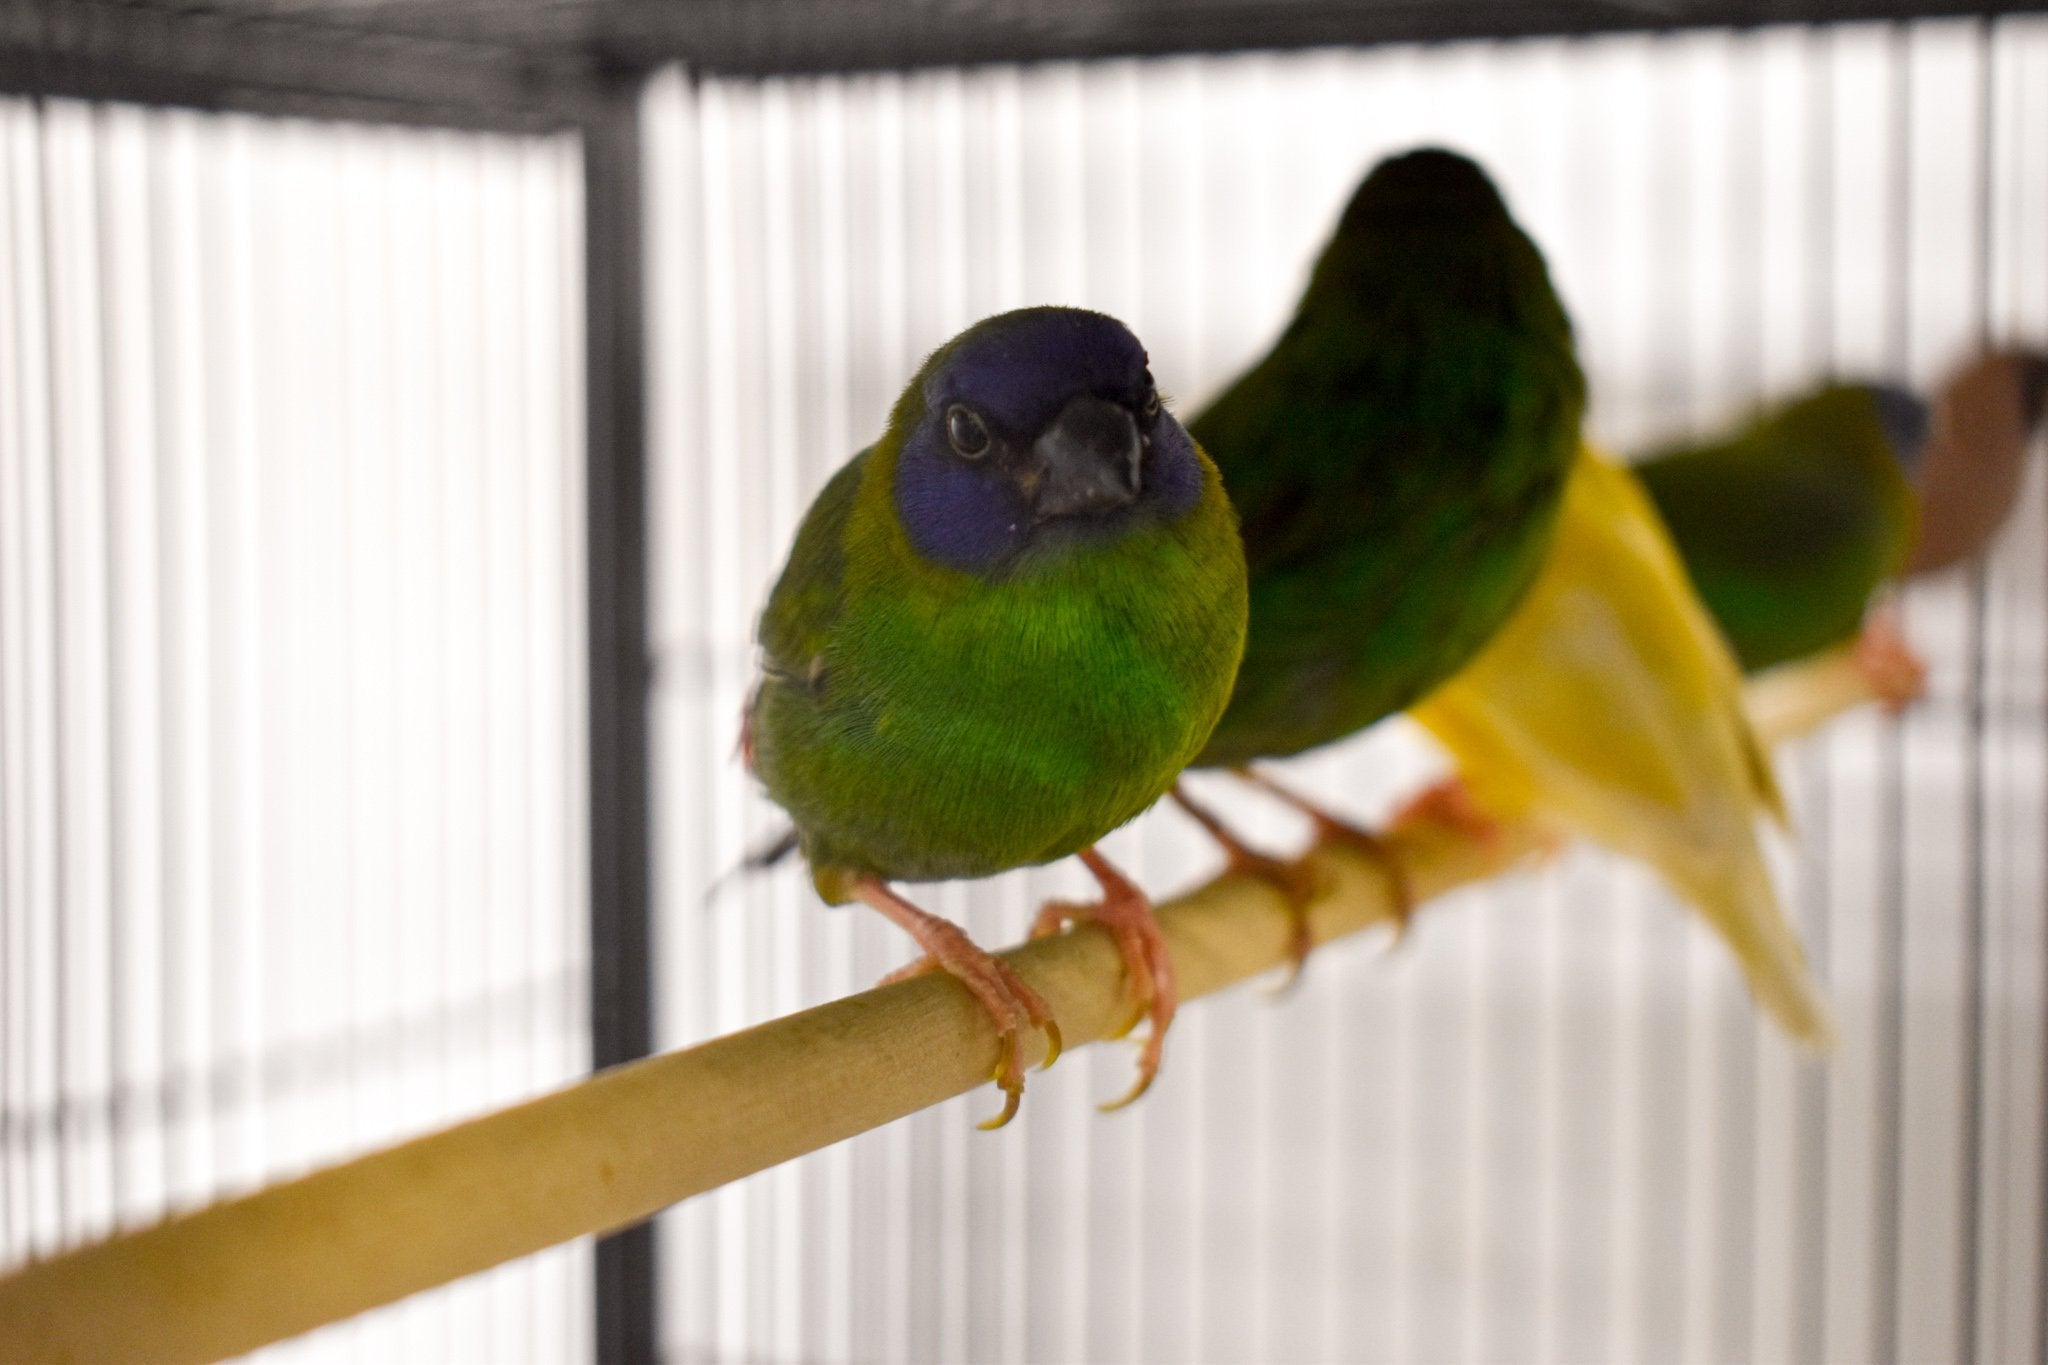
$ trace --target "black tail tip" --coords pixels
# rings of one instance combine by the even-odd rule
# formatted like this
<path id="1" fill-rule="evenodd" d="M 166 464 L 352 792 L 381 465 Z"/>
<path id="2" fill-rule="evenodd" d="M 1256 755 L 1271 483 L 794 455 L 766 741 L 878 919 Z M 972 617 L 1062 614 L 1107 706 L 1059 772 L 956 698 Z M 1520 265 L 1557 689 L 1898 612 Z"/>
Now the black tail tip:
<path id="1" fill-rule="evenodd" d="M 799 840 L 796 828 L 791 825 L 744 856 L 738 870 L 749 873 L 765 871 L 774 867 L 796 850 Z"/>
<path id="2" fill-rule="evenodd" d="M 743 856 L 737 864 L 714 880 L 704 891 L 703 904 L 709 906 L 717 899 L 720 892 L 736 877 L 766 871 L 776 866 L 798 847 L 799 840 L 796 828 L 792 824 Z"/>

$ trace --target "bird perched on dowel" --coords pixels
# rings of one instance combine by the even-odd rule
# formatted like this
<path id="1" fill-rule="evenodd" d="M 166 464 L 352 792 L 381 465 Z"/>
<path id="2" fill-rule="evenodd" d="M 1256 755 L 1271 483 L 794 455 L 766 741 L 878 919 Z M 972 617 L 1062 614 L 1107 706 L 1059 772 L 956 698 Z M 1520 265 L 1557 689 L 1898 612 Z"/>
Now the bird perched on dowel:
<path id="1" fill-rule="evenodd" d="M 1891 384 L 1831 383 L 1771 408 L 1716 439 L 1658 450 L 1634 467 L 1670 530 L 1690 577 L 1747 671 L 1832 655 L 1835 669 L 1784 676 L 1795 693 L 1857 684 L 1895 709 L 1919 694 L 1926 673 L 1880 601 L 1888 588 L 1904 577 L 1936 571 L 1979 555 L 2009 513 L 2018 489 L 2028 441 L 2048 396 L 2048 356 L 2011 349 L 1982 353 L 1955 369 L 1930 402 Z M 1801 697 L 1765 693 L 1776 708 L 1801 708 Z M 1820 714 L 1830 709 L 1824 699 L 1806 708 Z"/>
<path id="2" fill-rule="evenodd" d="M 1246 766 L 1335 742 L 1405 708 L 1462 665 L 1505 620 L 1541 567 L 1579 434 L 1585 392 L 1569 322 L 1540 255 L 1484 172 L 1465 156 L 1428 148 L 1383 160 L 1360 183 L 1317 262 L 1293 317 L 1270 351 L 1188 425 L 1217 463 L 1242 519 L 1251 601 L 1246 654 L 1229 707 L 1194 766 L 1234 769 L 1310 813 L 1322 838 L 1347 841 L 1380 859 L 1405 904 L 1404 880 L 1375 837 L 1329 815 Z M 1299 912 L 1312 891 L 1299 869 L 1250 850 L 1214 816 L 1177 788 L 1179 802 L 1224 845 L 1234 869 L 1276 882 Z M 1304 921 L 1297 932 L 1297 966 L 1309 945 Z"/>
<path id="3" fill-rule="evenodd" d="M 1824 1039 L 1827 1015 L 1762 864 L 1756 816 L 1782 812 L 1770 768 L 1742 713 L 1739 671 L 1689 585 L 1654 511 L 1630 477 L 1580 452 L 1584 391 L 1567 316 L 1534 245 L 1516 227 L 1483 171 L 1461 156 L 1426 150 L 1382 162 L 1356 191 L 1289 327 L 1271 353 L 1190 426 L 1216 458 L 1244 521 L 1252 600 L 1246 657 L 1230 707 L 1197 764 L 1236 765 L 1315 747 L 1407 707 L 1453 751 L 1467 777 L 1434 788 L 1399 817 L 1450 822 L 1485 840 L 1499 819 L 1526 817 L 1650 860 L 1732 942 L 1760 997 L 1798 1037 Z M 1311 891 L 1286 868 L 1241 848 L 1211 813 L 1193 808 L 1244 870 L 1273 878 L 1301 904 Z M 1377 842 L 1310 807 L 1322 837 Z"/>
<path id="4" fill-rule="evenodd" d="M 830 904 L 863 901 L 906 930 L 926 953 L 903 974 L 938 969 L 958 977 L 989 1012 L 1000 1039 L 994 1078 L 1006 1095 L 994 1127 L 1014 1114 L 1023 1086 L 1018 1031 L 1036 1025 L 1058 1052 L 1057 1023 L 1029 985 L 950 922 L 919 909 L 889 883 L 979 877 L 1079 854 L 1104 889 L 1099 905 L 1047 907 L 1039 932 L 1064 919 L 1097 920 L 1114 936 L 1139 1010 L 1152 1021 L 1129 1102 L 1153 1079 L 1177 1002 L 1170 960 L 1147 898 L 1094 850 L 1095 842 L 1151 805 L 1204 745 L 1227 700 L 1244 642 L 1247 582 L 1236 522 L 1215 468 L 1160 400 L 1142 346 L 1120 322 L 1092 311 L 1044 307 L 1005 313 L 976 324 L 934 352 L 898 398 L 881 439 L 839 469 L 809 510 L 760 620 L 761 672 L 743 720 L 743 758 L 790 817 L 819 894 Z"/>
<path id="5" fill-rule="evenodd" d="M 1652 865 L 1730 946 L 1756 999 L 1793 1038 L 1817 1049 L 1831 1040 L 1826 1004 L 1771 882 L 1759 838 L 1759 818 L 1785 819 L 1770 763 L 1744 709 L 1740 669 L 1694 590 L 1650 498 L 1632 473 L 1586 450 L 1577 461 L 1544 571 L 1505 625 L 1465 668 L 1409 711 L 1453 755 L 1459 776 L 1420 797 L 1402 818 L 1454 820 L 1484 839 L 1493 820 L 1531 820 L 1562 833 L 1578 834 Z"/>

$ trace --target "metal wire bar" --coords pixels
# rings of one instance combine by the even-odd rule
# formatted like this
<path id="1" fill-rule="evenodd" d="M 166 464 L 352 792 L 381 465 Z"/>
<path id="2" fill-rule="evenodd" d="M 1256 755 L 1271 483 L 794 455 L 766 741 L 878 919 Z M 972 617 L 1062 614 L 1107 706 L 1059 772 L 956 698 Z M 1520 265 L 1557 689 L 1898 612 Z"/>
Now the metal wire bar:
<path id="1" fill-rule="evenodd" d="M 587 482 L 587 567 L 589 666 L 591 1025 L 592 1067 L 601 1068 L 645 1056 L 652 1048 L 653 960 L 649 896 L 652 856 L 649 818 L 645 350 L 642 316 L 641 147 L 637 89 L 623 86 L 584 129 Z M 597 1249 L 597 1355 L 600 1362 L 640 1362 L 655 1357 L 655 1238 L 650 1225 L 609 1236 Z"/>

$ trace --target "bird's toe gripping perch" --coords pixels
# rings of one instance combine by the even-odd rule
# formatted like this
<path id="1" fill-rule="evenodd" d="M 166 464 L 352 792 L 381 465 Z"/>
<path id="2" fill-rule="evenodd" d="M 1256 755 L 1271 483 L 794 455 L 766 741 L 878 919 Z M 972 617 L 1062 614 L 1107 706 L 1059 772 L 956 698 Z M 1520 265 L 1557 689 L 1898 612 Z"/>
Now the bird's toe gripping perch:
<path id="1" fill-rule="evenodd" d="M 1042 1030 L 1048 1049 L 1043 1067 L 1051 1067 L 1063 1047 L 1059 1028 L 1044 1000 L 1003 960 L 976 946 L 957 925 L 913 906 L 875 878 L 864 878 L 853 886 L 856 895 L 907 930 L 925 951 L 924 957 L 884 977 L 882 985 L 939 970 L 958 978 L 986 1009 L 997 1031 L 998 1053 L 991 1079 L 1005 1093 L 1002 1110 L 978 1126 L 989 1131 L 1007 1124 L 1020 1106 L 1025 1070 L 1019 1043 L 1019 1031 L 1027 1025 Z"/>
<path id="2" fill-rule="evenodd" d="M 1140 1019 L 1149 1017 L 1151 1026 L 1140 1053 L 1137 1079 L 1126 1095 L 1100 1107 L 1106 1112 L 1130 1105 L 1150 1088 L 1162 1061 L 1164 1039 L 1178 1009 L 1179 994 L 1172 960 L 1148 896 L 1091 847 L 1078 855 L 1103 887 L 1103 899 L 1092 904 L 1050 902 L 1041 910 L 1033 926 L 1032 937 L 1045 937 L 1075 923 L 1094 922 L 1109 932 L 1121 957 L 1134 1003 L 1132 1017 L 1113 1036 L 1127 1035 Z"/>

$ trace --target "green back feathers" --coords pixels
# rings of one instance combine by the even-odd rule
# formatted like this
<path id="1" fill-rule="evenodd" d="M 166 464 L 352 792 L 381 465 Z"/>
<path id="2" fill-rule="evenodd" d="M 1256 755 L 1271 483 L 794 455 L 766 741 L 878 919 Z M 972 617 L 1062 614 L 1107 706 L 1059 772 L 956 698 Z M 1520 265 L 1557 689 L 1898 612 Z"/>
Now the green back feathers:
<path id="1" fill-rule="evenodd" d="M 1733 436 L 1709 444 L 1660 451 L 1636 468 L 1659 509 L 1696 586 L 1747 671 L 1811 655 L 1855 637 L 1873 592 L 1902 569 L 1914 537 L 1915 503 L 1871 389 L 1838 384 L 1767 415 Z"/>
<path id="2" fill-rule="evenodd" d="M 1337 739 L 1404 707 L 1458 668 L 1493 633 L 1539 569 L 1578 436 L 1585 395 L 1568 321 L 1539 255 L 1476 166 L 1443 153 L 1418 153 L 1381 165 L 1360 189 L 1317 265 L 1295 318 L 1270 353 L 1189 425 L 1217 462 L 1242 518 L 1251 583 L 1251 628 L 1235 697 L 1200 761 L 1219 766 L 1298 751 Z"/>

